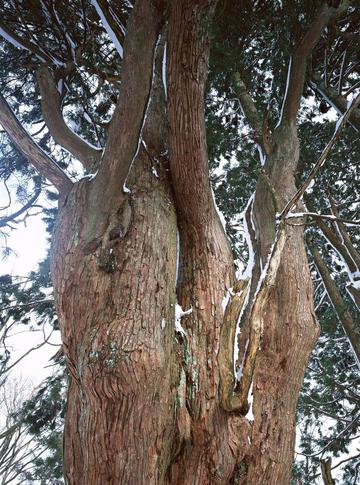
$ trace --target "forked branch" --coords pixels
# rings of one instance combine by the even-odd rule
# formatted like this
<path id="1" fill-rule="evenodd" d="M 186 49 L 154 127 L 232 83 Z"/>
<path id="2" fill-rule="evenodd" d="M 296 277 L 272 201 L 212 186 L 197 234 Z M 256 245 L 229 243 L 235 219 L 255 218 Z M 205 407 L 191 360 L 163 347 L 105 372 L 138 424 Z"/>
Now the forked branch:
<path id="1" fill-rule="evenodd" d="M 161 12 L 158 11 L 155 5 L 156 1 L 144 0 L 138 0 L 128 21 L 127 32 L 124 43 L 124 56 L 122 70 L 122 85 L 117 104 L 109 129 L 108 138 L 100 167 L 97 175 L 94 180 L 94 192 L 102 191 L 107 193 L 107 201 L 112 204 L 112 194 L 110 190 L 118 193 L 118 187 L 124 184 L 130 168 L 138 152 L 141 142 L 141 135 L 149 103 L 153 77 L 154 58 L 162 20 Z M 115 179 L 117 183 L 108 183 Z"/>

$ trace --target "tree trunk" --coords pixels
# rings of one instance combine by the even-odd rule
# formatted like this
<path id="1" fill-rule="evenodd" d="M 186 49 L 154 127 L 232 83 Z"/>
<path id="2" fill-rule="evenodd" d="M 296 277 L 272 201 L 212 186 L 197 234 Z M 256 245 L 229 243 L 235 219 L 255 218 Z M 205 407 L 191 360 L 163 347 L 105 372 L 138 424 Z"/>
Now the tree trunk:
<path id="1" fill-rule="evenodd" d="M 260 316 L 263 325 L 260 348 L 256 348 L 252 379 L 254 421 L 244 415 L 249 403 L 239 410 L 225 411 L 220 402 L 219 344 L 223 313 L 222 302 L 228 290 L 236 284 L 231 249 L 215 208 L 209 182 L 204 120 L 204 88 L 206 80 L 209 45 L 209 24 L 216 2 L 210 0 L 184 1 L 171 4 L 166 36 L 168 62 L 167 111 L 160 89 L 159 67 L 161 47 L 156 57 L 150 109 L 140 135 L 137 156 L 126 164 L 132 169 L 126 182 L 132 192 L 124 193 L 116 177 L 106 189 L 104 170 L 99 179 L 84 179 L 73 187 L 60 208 L 52 245 L 52 270 L 57 308 L 70 375 L 65 435 L 65 478 L 70 485 L 137 484 L 213 484 L 286 485 L 290 478 L 295 436 L 295 409 L 306 364 L 318 333 L 312 302 L 312 289 L 301 227 L 288 224 L 285 230 L 286 240 L 276 277 Z M 251 285 L 251 302 L 276 236 L 276 214 L 295 193 L 294 174 L 298 158 L 298 145 L 295 125 L 279 129 L 274 136 L 274 146 L 257 186 L 254 207 L 257 265 Z M 251 323 L 245 321 L 239 338 L 240 361 L 244 356 Z M 112 157 L 116 147 L 114 135 L 107 155 Z M 111 159 L 112 170 L 117 173 L 116 159 Z M 165 129 L 165 115 L 169 125 L 168 136 Z M 184 311 L 181 321 L 179 303 Z M 169 146 L 169 159 L 164 149 Z"/>

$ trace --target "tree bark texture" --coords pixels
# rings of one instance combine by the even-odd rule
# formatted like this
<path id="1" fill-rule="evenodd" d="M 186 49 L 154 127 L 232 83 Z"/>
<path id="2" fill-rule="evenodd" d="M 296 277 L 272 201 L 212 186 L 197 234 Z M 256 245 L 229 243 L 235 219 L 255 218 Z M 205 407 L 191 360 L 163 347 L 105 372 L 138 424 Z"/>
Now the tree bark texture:
<path id="1" fill-rule="evenodd" d="M 245 417 L 249 402 L 240 410 L 226 410 L 221 405 L 219 358 L 220 330 L 224 316 L 222 302 L 228 290 L 236 284 L 232 252 L 215 207 L 209 181 L 204 114 L 204 90 L 208 71 L 209 27 L 216 4 L 214 0 L 186 0 L 169 2 L 169 22 L 161 27 L 154 13 L 161 3 L 138 0 L 129 26 L 128 57 L 124 50 L 124 85 L 111 126 L 110 139 L 96 176 L 76 183 L 61 204 L 52 243 L 52 272 L 64 349 L 70 371 L 64 454 L 66 481 L 70 485 L 135 484 L 215 484 L 284 485 L 289 482 L 293 457 L 295 432 L 295 410 L 304 371 L 318 332 L 312 301 L 312 289 L 301 226 L 286 224 L 285 241 L 275 279 L 261 308 L 261 338 L 252 357 L 251 376 L 254 420 Z M 294 178 L 299 152 L 295 123 L 291 120 L 275 131 L 271 150 L 256 189 L 253 210 L 257 259 L 248 302 L 250 306 L 277 234 L 276 216 L 296 192 Z M 252 324 L 245 310 L 239 341 L 239 360 L 245 357 Z M 133 72 L 131 63 L 138 62 L 137 51 L 145 40 L 146 30 L 149 35 L 145 62 Z M 160 72 L 165 41 L 167 57 L 167 97 L 165 101 Z M 178 304 L 186 314 L 181 319 L 182 333 L 175 331 L 175 312 Z M 122 107 L 133 108 L 128 126 Z M 143 23 L 146 16 L 149 26 L 139 31 L 135 22 Z M 123 192 L 124 179 L 131 192 Z M 127 75 L 133 84 L 126 84 Z"/>

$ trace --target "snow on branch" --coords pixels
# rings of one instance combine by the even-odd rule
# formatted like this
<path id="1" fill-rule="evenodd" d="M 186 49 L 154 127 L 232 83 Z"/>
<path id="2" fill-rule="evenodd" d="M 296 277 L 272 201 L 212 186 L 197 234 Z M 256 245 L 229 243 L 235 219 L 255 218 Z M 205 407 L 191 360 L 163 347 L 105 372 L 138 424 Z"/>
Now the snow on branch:
<path id="1" fill-rule="evenodd" d="M 8 42 L 20 49 L 27 50 L 36 57 L 43 63 L 48 63 L 58 65 L 62 65 L 65 63 L 59 57 L 54 54 L 47 53 L 44 49 L 31 41 L 20 36 L 8 28 L 4 23 L 0 21 L 0 36 L 4 38 Z"/>
<path id="2" fill-rule="evenodd" d="M 3 96 L 0 94 L 0 123 L 8 134 L 12 141 L 16 144 L 19 149 L 40 174 L 49 180 L 58 190 L 60 194 L 65 194 L 70 190 L 73 184 L 71 180 L 68 176 L 42 149 L 33 139 L 29 133 L 24 128 L 21 124 Z"/>
<path id="3" fill-rule="evenodd" d="M 339 118 L 336 124 L 335 130 L 333 135 L 317 161 L 311 170 L 307 178 L 303 184 L 295 194 L 285 206 L 280 215 L 280 219 L 285 219 L 287 215 L 297 203 L 303 195 L 318 172 L 325 162 L 330 152 L 334 145 L 338 140 L 342 131 L 352 112 L 359 106 L 360 100 L 360 94 L 350 102 L 346 112 Z"/>
<path id="4" fill-rule="evenodd" d="M 106 31 L 113 43 L 121 59 L 123 58 L 123 50 L 122 43 L 124 39 L 125 29 L 124 25 L 122 24 L 112 10 L 108 6 L 106 1 L 102 0 L 91 0 L 91 3 L 95 8 L 99 16 Z"/>
<path id="5" fill-rule="evenodd" d="M 360 370 L 360 330 L 342 297 L 342 296 L 325 263 L 316 246 L 310 242 L 308 245 L 314 258 L 315 264 L 318 272 L 321 277 L 328 296 L 332 304 L 345 333 L 347 336 L 354 354 L 355 359 Z"/>

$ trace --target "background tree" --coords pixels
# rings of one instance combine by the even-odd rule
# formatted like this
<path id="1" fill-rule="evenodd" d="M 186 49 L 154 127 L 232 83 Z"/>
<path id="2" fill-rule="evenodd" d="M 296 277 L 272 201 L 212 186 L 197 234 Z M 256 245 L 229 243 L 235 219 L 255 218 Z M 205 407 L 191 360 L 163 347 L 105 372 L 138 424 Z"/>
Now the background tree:
<path id="1" fill-rule="evenodd" d="M 357 11 L 351 3 L 243 2 L 135 2 L 69 2 L 60 10 L 56 1 L 3 2 L 2 96 L 0 104 L 0 122 L 22 155 L 5 145 L 1 174 L 5 182 L 15 175 L 27 180 L 27 190 L 17 194 L 21 207 L 2 217 L 5 238 L 11 222 L 30 211 L 42 188 L 53 194 L 27 161 L 59 190 L 59 212 L 52 240 L 52 271 L 56 305 L 70 377 L 65 434 L 65 475 L 69 483 L 112 483 L 149 480 L 154 483 L 289 483 L 294 445 L 295 409 L 305 367 L 318 334 L 312 299 L 313 292 L 304 239 L 305 227 L 321 281 L 356 352 L 358 333 L 353 303 L 346 299 L 343 281 L 348 277 L 349 291 L 356 303 L 358 284 L 357 241 L 352 229 L 357 213 L 353 191 L 357 165 L 350 153 L 337 152 L 343 163 L 343 175 L 332 179 L 323 164 L 349 119 L 351 125 L 345 130 L 355 147 L 356 139 L 358 63 L 353 41 L 358 33 Z M 331 140 L 330 127 L 310 120 L 316 111 L 305 82 L 323 98 L 319 108 L 324 111 L 324 96 L 343 114 Z M 208 158 L 215 191 L 220 197 L 239 270 L 235 277 L 234 258 L 214 203 L 210 185 Z M 327 279 L 319 261 L 335 269 L 341 256 L 346 264 Z M 335 257 L 329 258 L 320 233 L 331 241 Z M 235 229 L 242 220 L 247 233 L 238 241 Z M 315 175 L 327 181 L 308 188 Z M 324 90 L 336 85 L 338 100 Z M 207 66 L 211 32 L 212 53 Z M 205 139 L 206 107 L 208 153 Z M 340 162 L 334 157 L 334 172 Z M 242 268 L 247 253 L 247 270 Z"/>

